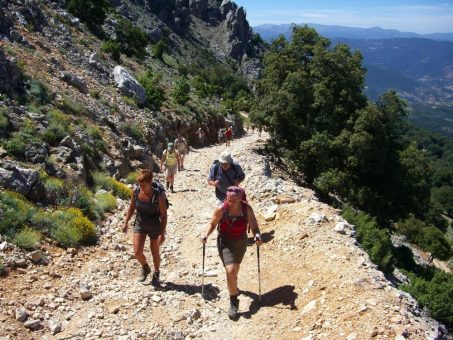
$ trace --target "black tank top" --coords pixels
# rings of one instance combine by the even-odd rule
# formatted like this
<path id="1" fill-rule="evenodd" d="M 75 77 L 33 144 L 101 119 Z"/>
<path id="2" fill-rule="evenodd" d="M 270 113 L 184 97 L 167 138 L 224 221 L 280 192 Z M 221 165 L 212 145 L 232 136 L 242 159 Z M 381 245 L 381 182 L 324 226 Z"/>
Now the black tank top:
<path id="1" fill-rule="evenodd" d="M 137 224 L 142 228 L 146 230 L 154 230 L 160 228 L 160 213 L 158 201 L 159 197 L 161 194 L 155 191 L 155 188 L 151 197 L 148 201 L 144 201 L 140 200 L 139 195 L 140 189 L 138 186 L 138 191 L 136 188 L 135 201 L 135 206 L 137 214 L 136 224 Z"/>

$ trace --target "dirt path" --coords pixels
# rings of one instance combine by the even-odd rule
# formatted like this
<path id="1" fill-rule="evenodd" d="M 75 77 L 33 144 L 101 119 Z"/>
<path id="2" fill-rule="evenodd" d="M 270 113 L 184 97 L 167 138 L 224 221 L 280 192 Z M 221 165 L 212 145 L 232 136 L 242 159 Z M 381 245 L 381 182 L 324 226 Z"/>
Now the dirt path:
<path id="1" fill-rule="evenodd" d="M 256 248 L 249 245 L 239 276 L 241 318 L 235 323 L 225 316 L 229 303 L 223 269 L 217 254 L 214 234 L 208 241 L 206 263 L 206 300 L 201 297 L 201 267 L 202 257 L 200 237 L 215 207 L 214 189 L 206 184 L 207 171 L 224 146 L 214 146 L 192 151 L 186 159 L 186 170 L 179 173 L 175 185 L 176 193 L 169 193 L 170 207 L 167 239 L 162 248 L 162 289 L 156 290 L 151 286 L 136 284 L 139 267 L 132 254 L 131 234 L 123 235 L 120 230 L 127 202 L 122 202 L 120 212 L 109 217 L 102 228 L 101 246 L 78 251 L 63 251 L 54 247 L 45 247 L 51 263 L 46 266 L 29 266 L 0 280 L 0 337 L 23 339 L 117 339 L 156 338 L 177 339 L 192 338 L 215 339 L 391 339 L 407 337 L 411 339 L 436 338 L 438 325 L 434 320 L 420 316 L 421 312 L 410 297 L 394 288 L 375 267 L 357 245 L 351 227 L 335 231 L 334 227 L 342 220 L 335 210 L 317 201 L 310 190 L 298 187 L 282 174 L 268 175 L 269 163 L 255 151 L 266 142 L 255 134 L 234 141 L 230 149 L 233 156 L 243 167 L 247 177 L 244 182 L 249 198 L 259 219 L 265 242 L 261 250 L 262 303 L 259 304 Z M 84 302 L 81 297 L 81 285 L 94 296 Z M 29 320 L 36 321 L 36 330 L 28 330 L 24 327 Z M 15 320 L 24 313 L 29 317 L 26 322 Z"/>

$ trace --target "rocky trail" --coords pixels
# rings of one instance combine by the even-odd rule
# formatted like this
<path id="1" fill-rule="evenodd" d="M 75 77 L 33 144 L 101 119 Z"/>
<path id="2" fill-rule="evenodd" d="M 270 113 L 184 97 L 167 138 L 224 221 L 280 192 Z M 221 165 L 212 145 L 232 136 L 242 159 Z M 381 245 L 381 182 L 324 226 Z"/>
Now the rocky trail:
<path id="1" fill-rule="evenodd" d="M 214 189 L 206 184 L 208 169 L 225 146 L 212 146 L 190 152 L 186 159 L 186 170 L 179 173 L 175 183 L 176 193 L 169 193 L 170 206 L 167 238 L 162 248 L 161 288 L 138 284 L 136 280 L 140 267 L 133 256 L 131 232 L 126 235 L 120 231 L 128 201 L 121 202 L 119 210 L 104 221 L 100 245 L 88 248 L 63 250 L 52 246 L 44 246 L 43 253 L 48 265 L 36 265 L 23 254 L 25 265 L 0 280 L 0 339 L 180 339 L 191 338 L 214 339 L 425 339 L 441 338 L 442 326 L 425 315 L 410 296 L 398 290 L 379 272 L 356 242 L 354 229 L 341 218 L 336 210 L 318 201 L 311 190 L 300 187 L 274 168 L 259 151 L 267 141 L 256 134 L 248 134 L 243 138 L 234 140 L 230 148 L 232 155 L 243 167 L 247 179 L 243 183 L 259 221 L 265 244 L 260 248 L 262 300 L 259 304 L 256 246 L 249 245 L 239 276 L 240 319 L 236 322 L 230 321 L 226 314 L 229 304 L 224 272 L 217 254 L 214 234 L 209 238 L 206 250 L 205 300 L 201 295 L 201 277 L 202 251 L 200 236 L 211 216 L 215 205 Z M 145 254 L 151 264 L 151 255 L 148 250 Z"/>

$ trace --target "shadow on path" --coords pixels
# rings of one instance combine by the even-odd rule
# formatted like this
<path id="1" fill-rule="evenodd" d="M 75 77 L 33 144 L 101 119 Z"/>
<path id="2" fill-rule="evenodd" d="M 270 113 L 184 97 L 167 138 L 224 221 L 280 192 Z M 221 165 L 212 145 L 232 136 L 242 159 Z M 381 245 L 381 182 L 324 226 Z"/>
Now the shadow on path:
<path id="1" fill-rule="evenodd" d="M 261 236 L 263 243 L 266 243 L 271 241 L 274 237 L 275 230 L 270 230 L 270 231 L 262 233 Z M 248 244 L 249 246 L 254 245 L 254 236 L 250 237 L 248 237 Z"/>
<path id="2" fill-rule="evenodd" d="M 155 290 L 166 291 L 170 291 L 170 290 L 174 291 L 183 292 L 189 295 L 194 295 L 198 293 L 201 294 L 202 289 L 201 285 L 179 284 L 174 283 L 170 282 L 164 282 Z M 204 298 L 207 300 L 215 300 L 218 298 L 220 290 L 216 287 L 211 284 L 205 284 L 204 289 Z"/>
<path id="3" fill-rule="evenodd" d="M 251 318 L 252 315 L 257 313 L 261 307 L 271 307 L 283 309 L 297 310 L 295 303 L 297 299 L 298 295 L 294 290 L 295 286 L 290 285 L 286 285 L 274 289 L 271 291 L 267 292 L 261 296 L 261 304 L 259 300 L 259 295 L 255 293 L 247 291 L 240 291 L 240 294 L 250 297 L 252 300 L 249 310 L 250 311 L 239 313 L 241 317 L 242 316 L 246 318 Z"/>

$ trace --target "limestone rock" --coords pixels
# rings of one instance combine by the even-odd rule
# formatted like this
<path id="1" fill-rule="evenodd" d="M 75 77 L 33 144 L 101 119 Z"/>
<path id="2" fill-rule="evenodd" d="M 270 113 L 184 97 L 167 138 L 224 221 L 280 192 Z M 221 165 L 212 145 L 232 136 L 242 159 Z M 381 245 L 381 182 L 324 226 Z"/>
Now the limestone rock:
<path id="1" fill-rule="evenodd" d="M 123 93 L 125 95 L 136 99 L 138 104 L 142 105 L 146 103 L 147 97 L 146 99 L 146 94 L 144 88 L 140 84 L 124 67 L 120 66 L 115 66 L 113 73 L 116 85 Z"/>

